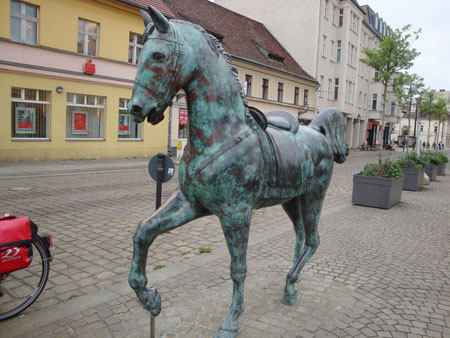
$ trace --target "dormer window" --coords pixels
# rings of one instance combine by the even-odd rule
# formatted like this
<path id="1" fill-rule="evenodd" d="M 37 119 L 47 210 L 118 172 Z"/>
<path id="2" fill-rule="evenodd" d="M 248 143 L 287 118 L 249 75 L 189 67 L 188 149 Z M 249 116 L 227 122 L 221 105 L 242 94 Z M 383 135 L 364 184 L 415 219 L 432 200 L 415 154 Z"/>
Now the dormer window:
<path id="1" fill-rule="evenodd" d="M 268 59 L 272 61 L 274 61 L 280 63 L 284 63 L 284 57 L 282 57 L 278 55 L 272 53 L 268 53 Z"/>

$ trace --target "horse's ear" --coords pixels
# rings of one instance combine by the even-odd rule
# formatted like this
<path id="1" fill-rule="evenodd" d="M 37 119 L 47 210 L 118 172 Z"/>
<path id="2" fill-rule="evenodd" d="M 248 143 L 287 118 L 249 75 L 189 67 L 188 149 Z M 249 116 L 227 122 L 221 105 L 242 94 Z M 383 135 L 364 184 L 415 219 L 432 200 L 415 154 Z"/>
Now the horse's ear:
<path id="1" fill-rule="evenodd" d="M 146 27 L 153 22 L 152 21 L 152 20 L 148 13 L 141 9 L 140 10 L 141 16 L 144 22 L 145 27 Z"/>
<path id="2" fill-rule="evenodd" d="M 168 21 L 157 9 L 150 5 L 149 7 L 149 11 L 151 18 L 153 21 L 157 30 L 162 33 L 166 33 L 169 29 L 169 25 L 170 25 Z"/>

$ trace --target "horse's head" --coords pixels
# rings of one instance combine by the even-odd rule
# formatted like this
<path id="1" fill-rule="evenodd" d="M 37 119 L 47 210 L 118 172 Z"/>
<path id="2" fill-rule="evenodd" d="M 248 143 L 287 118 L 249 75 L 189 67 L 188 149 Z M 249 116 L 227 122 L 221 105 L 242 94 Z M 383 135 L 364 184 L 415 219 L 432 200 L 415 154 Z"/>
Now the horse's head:
<path id="1" fill-rule="evenodd" d="M 143 37 L 144 45 L 141 53 L 131 100 L 128 105 L 128 109 L 137 122 L 141 122 L 147 118 L 147 121 L 154 125 L 160 122 L 164 117 L 164 111 L 171 103 L 173 98 L 177 93 L 183 84 L 182 67 L 180 60 L 182 53 L 181 48 L 182 44 L 178 36 L 176 28 L 157 10 L 153 7 L 149 6 L 149 15 L 141 9 L 141 13 L 146 27 Z"/>

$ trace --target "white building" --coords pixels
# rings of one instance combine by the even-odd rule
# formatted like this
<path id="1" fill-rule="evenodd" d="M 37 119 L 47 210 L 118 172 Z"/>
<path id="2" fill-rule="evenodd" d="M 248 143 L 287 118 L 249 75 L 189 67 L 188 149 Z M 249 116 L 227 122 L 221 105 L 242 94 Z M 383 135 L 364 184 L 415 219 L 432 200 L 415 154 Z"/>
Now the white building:
<path id="1" fill-rule="evenodd" d="M 375 144 L 378 136 L 378 143 L 382 141 L 378 134 L 381 129 L 382 113 L 382 85 L 373 81 L 374 71 L 359 60 L 364 57 L 362 51 L 365 47 L 374 48 L 382 35 L 386 33 L 387 25 L 378 15 L 367 6 L 360 7 L 356 0 L 266 0 L 263 7 L 258 0 L 216 0 L 217 3 L 262 22 L 287 49 L 309 74 L 313 74 L 322 86 L 318 87 L 316 110 L 320 111 L 328 107 L 338 107 L 347 118 L 347 142 L 354 149 L 367 142 Z M 393 102 L 392 95 L 388 93 L 388 99 L 385 115 L 386 137 L 390 136 L 392 125 L 399 122 L 400 112 Z"/>

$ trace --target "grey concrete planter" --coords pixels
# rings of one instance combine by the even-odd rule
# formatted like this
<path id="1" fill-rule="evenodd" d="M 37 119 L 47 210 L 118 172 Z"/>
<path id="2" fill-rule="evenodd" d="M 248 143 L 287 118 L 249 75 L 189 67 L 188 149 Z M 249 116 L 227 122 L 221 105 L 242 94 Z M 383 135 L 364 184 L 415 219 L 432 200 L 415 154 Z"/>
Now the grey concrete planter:
<path id="1" fill-rule="evenodd" d="M 401 198 L 403 182 L 403 177 L 397 178 L 388 178 L 369 176 L 364 176 L 356 173 L 353 177 L 353 186 L 352 203 L 358 205 L 374 207 L 378 208 L 389 209 L 397 203 Z"/>
<path id="2" fill-rule="evenodd" d="M 438 177 L 439 176 L 441 176 L 445 175 L 446 162 L 441 163 L 438 167 L 437 172 Z"/>
<path id="3" fill-rule="evenodd" d="M 424 181 L 424 169 L 402 168 L 403 178 L 403 190 L 416 191 L 420 189 L 423 185 Z"/>
<path id="4" fill-rule="evenodd" d="M 436 179 L 438 167 L 437 165 L 431 164 L 431 165 L 425 168 L 425 171 L 428 176 L 429 176 L 430 180 L 430 182 L 433 181 L 437 180 Z"/>

